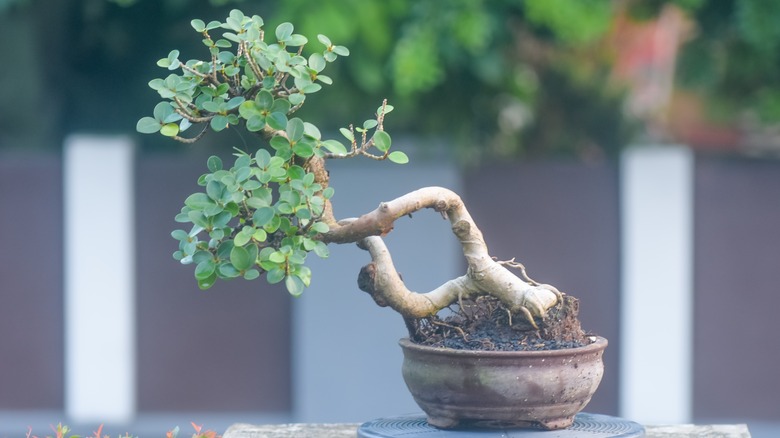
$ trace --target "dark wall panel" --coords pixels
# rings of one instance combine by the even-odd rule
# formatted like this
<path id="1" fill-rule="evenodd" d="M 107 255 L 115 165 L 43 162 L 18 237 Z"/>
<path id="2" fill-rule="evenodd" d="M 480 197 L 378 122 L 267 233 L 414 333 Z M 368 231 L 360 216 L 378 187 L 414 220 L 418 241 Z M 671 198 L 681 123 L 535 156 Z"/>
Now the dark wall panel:
<path id="1" fill-rule="evenodd" d="M 201 188 L 194 183 L 205 168 L 205 157 L 149 155 L 139 157 L 137 172 L 137 204 L 138 278 L 138 402 L 140 411 L 223 411 L 288 412 L 291 408 L 290 318 L 291 304 L 289 295 L 283 288 L 271 287 L 262 279 L 250 282 L 242 279 L 218 283 L 209 291 L 199 291 L 193 276 L 193 266 L 182 266 L 170 257 L 178 244 L 169 236 L 172 229 L 185 227 L 173 221 L 186 196 Z"/>
<path id="2" fill-rule="evenodd" d="M 694 416 L 700 419 L 725 418 L 750 418 L 776 421 L 780 416 L 780 385 L 777 362 L 780 357 L 780 291 L 777 278 L 780 267 L 780 162 L 698 157 L 695 178 L 695 303 Z"/>
<path id="3" fill-rule="evenodd" d="M 605 354 L 605 376 L 601 386 L 588 407 L 588 411 L 615 414 L 618 408 L 619 282 L 619 220 L 617 167 L 611 164 L 590 165 L 544 162 L 529 164 L 489 167 L 467 174 L 463 197 L 471 214 L 483 232 L 492 255 L 504 260 L 514 257 L 525 265 L 530 277 L 538 281 L 555 285 L 562 291 L 578 297 L 580 301 L 582 323 L 585 330 L 608 338 L 610 345 Z"/>
<path id="4" fill-rule="evenodd" d="M 18 157 L 0 156 L 0 354 L 0 409 L 63 409 L 63 306 L 62 233 L 63 229 L 62 178 L 61 162 L 58 156 L 41 154 Z"/>

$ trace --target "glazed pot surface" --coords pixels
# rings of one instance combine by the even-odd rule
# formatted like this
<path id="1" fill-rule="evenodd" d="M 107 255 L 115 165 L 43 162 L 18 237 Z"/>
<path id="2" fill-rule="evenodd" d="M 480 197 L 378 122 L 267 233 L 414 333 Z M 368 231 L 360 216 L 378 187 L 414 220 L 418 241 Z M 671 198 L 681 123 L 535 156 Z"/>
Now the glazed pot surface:
<path id="1" fill-rule="evenodd" d="M 450 428 L 465 424 L 487 427 L 540 427 L 546 429 L 561 429 L 571 425 L 575 415 L 585 407 L 597 388 L 603 375 L 603 352 L 607 345 L 607 339 L 596 336 L 591 344 L 577 348 L 541 351 L 477 351 L 430 347 L 415 344 L 405 337 L 400 342 L 404 355 L 402 371 L 404 379 L 415 400 L 427 415 L 429 424 L 437 427 Z"/>

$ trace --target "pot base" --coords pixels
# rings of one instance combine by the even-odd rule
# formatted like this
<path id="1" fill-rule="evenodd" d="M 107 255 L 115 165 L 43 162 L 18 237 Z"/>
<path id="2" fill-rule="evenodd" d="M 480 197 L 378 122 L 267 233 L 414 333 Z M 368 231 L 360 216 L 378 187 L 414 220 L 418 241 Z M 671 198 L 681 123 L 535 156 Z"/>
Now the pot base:
<path id="1" fill-rule="evenodd" d="M 362 424 L 358 430 L 358 438 L 441 438 L 445 437 L 460 438 L 488 438 L 492 437 L 523 438 L 550 436 L 550 432 L 539 429 L 515 428 L 497 429 L 491 424 L 489 429 L 475 428 L 441 430 L 429 424 L 424 415 L 415 415 L 378 419 Z M 597 414 L 580 413 L 575 416 L 573 424 L 569 428 L 554 431 L 554 436 L 562 438 L 570 437 L 595 438 L 632 438 L 645 436 L 644 427 L 636 423 L 620 418 Z"/>

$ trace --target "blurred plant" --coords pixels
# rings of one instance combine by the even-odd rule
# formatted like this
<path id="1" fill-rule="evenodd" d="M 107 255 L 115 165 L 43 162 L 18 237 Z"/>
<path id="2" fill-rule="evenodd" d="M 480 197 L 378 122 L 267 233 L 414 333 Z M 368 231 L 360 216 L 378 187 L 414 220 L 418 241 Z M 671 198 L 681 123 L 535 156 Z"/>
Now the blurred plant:
<path id="1" fill-rule="evenodd" d="M 746 111 L 756 115 L 765 122 L 777 123 L 780 119 L 780 26 L 776 26 L 780 18 L 780 2 L 753 0 L 739 0 L 728 2 L 703 2 L 694 12 L 692 17 L 696 25 L 695 33 L 683 49 L 679 65 L 679 79 L 681 85 L 707 98 L 710 115 L 722 120 L 733 119 Z"/>
<path id="2" fill-rule="evenodd" d="M 70 428 L 66 425 L 59 423 L 56 427 L 52 425 L 52 430 L 56 435 L 46 435 L 46 438 L 81 438 L 81 435 L 72 434 Z M 198 425 L 193 422 L 191 424 L 195 432 L 193 433 L 192 438 L 221 438 L 214 430 L 205 430 L 204 432 L 202 425 Z M 101 424 L 98 428 L 90 437 L 95 438 L 110 438 L 110 436 L 102 434 L 103 425 Z M 165 434 L 166 438 L 178 438 L 180 430 L 177 427 Z M 26 438 L 38 438 L 38 436 L 32 434 L 32 430 L 29 428 L 26 434 Z M 135 438 L 127 432 L 125 434 L 116 436 L 118 438 Z"/>
<path id="3" fill-rule="evenodd" d="M 774 24 L 780 17 L 777 1 L 737 0 L 730 2 L 705 2 L 701 0 L 636 0 L 620 1 L 586 0 L 321 0 L 288 0 L 284 2 L 252 2 L 256 12 L 277 17 L 279 23 L 297 17 L 299 34 L 313 40 L 320 31 L 348 46 L 360 61 L 334 68 L 348 78 L 333 88 L 342 98 L 342 105 L 313 102 L 301 112 L 313 123 L 352 120 L 369 110 L 364 103 L 386 97 L 410 110 L 396 116 L 396 128 L 416 135 L 449 136 L 445 140 L 457 144 L 465 162 L 484 156 L 612 155 L 634 135 L 635 122 L 623 114 L 623 89 L 607 80 L 615 58 L 603 42 L 613 26 L 617 11 L 627 7 L 636 19 L 645 20 L 655 18 L 665 5 L 676 4 L 689 15 L 696 31 L 683 47 L 678 64 L 678 84 L 708 99 L 705 108 L 723 121 L 749 112 L 768 123 L 780 119 L 780 77 L 777 73 L 780 32 Z M 206 8 L 206 15 L 222 14 L 227 0 L 89 0 L 48 4 L 42 0 L 0 0 L 0 14 L 14 13 L 13 20 L 0 28 L 0 36 L 9 39 L 17 35 L 36 35 L 8 48 L 19 68 L 3 71 L 4 81 L 29 91 L 30 98 L 20 100 L 11 95 L 11 88 L 0 92 L 0 98 L 17 101 L 26 110 L 0 109 L 0 141 L 2 147 L 35 142 L 44 145 L 58 144 L 54 139 L 30 139 L 50 132 L 77 130 L 122 130 L 126 120 L 148 102 L 134 90 L 114 86 L 148 74 L 145 66 L 154 55 L 154 42 L 163 39 L 179 41 L 181 50 L 186 49 L 182 36 L 192 10 Z M 29 107 L 49 111 L 43 121 L 25 115 L 37 112 Z M 125 102 L 109 114 L 100 110 L 113 102 Z M 73 87 L 54 87 L 61 79 Z M 83 93 L 86 88 L 102 90 L 98 93 Z"/>
<path id="4" fill-rule="evenodd" d="M 614 152 L 626 139 L 628 132 L 623 126 L 619 90 L 608 86 L 605 80 L 610 61 L 608 52 L 599 52 L 599 44 L 609 30 L 614 7 L 613 2 L 566 0 L 488 1 L 457 0 L 444 3 L 433 0 L 391 0 L 387 1 L 325 0 L 314 3 L 303 0 L 290 0 L 281 4 L 276 12 L 283 20 L 301 16 L 300 33 L 310 37 L 316 29 L 334 35 L 350 46 L 361 62 L 349 63 L 350 84 L 357 84 L 358 90 L 339 88 L 338 93 L 372 96 L 389 82 L 395 92 L 393 100 L 420 110 L 397 116 L 400 129 L 445 136 L 447 142 L 459 145 L 462 159 L 473 163 L 482 156 L 546 155 L 550 154 L 581 155 L 595 148 L 602 153 Z M 594 109 L 596 114 L 590 118 L 581 115 Z"/>

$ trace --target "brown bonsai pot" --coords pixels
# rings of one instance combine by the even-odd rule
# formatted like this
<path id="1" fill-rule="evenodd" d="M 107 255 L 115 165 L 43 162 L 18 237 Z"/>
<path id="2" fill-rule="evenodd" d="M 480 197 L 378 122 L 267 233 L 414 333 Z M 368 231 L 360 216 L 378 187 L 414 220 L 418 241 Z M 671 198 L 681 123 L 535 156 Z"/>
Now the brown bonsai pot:
<path id="1" fill-rule="evenodd" d="M 406 384 L 417 403 L 427 415 L 429 424 L 442 428 L 453 428 L 460 425 L 473 425 L 479 427 L 539 427 L 550 430 L 566 428 L 573 423 L 575 415 L 586 406 L 600 383 L 603 373 L 602 355 L 608 340 L 594 336 L 591 344 L 576 348 L 542 351 L 476 351 L 429 347 L 416 344 L 405 338 L 400 341 L 404 356 L 402 371 Z"/>

